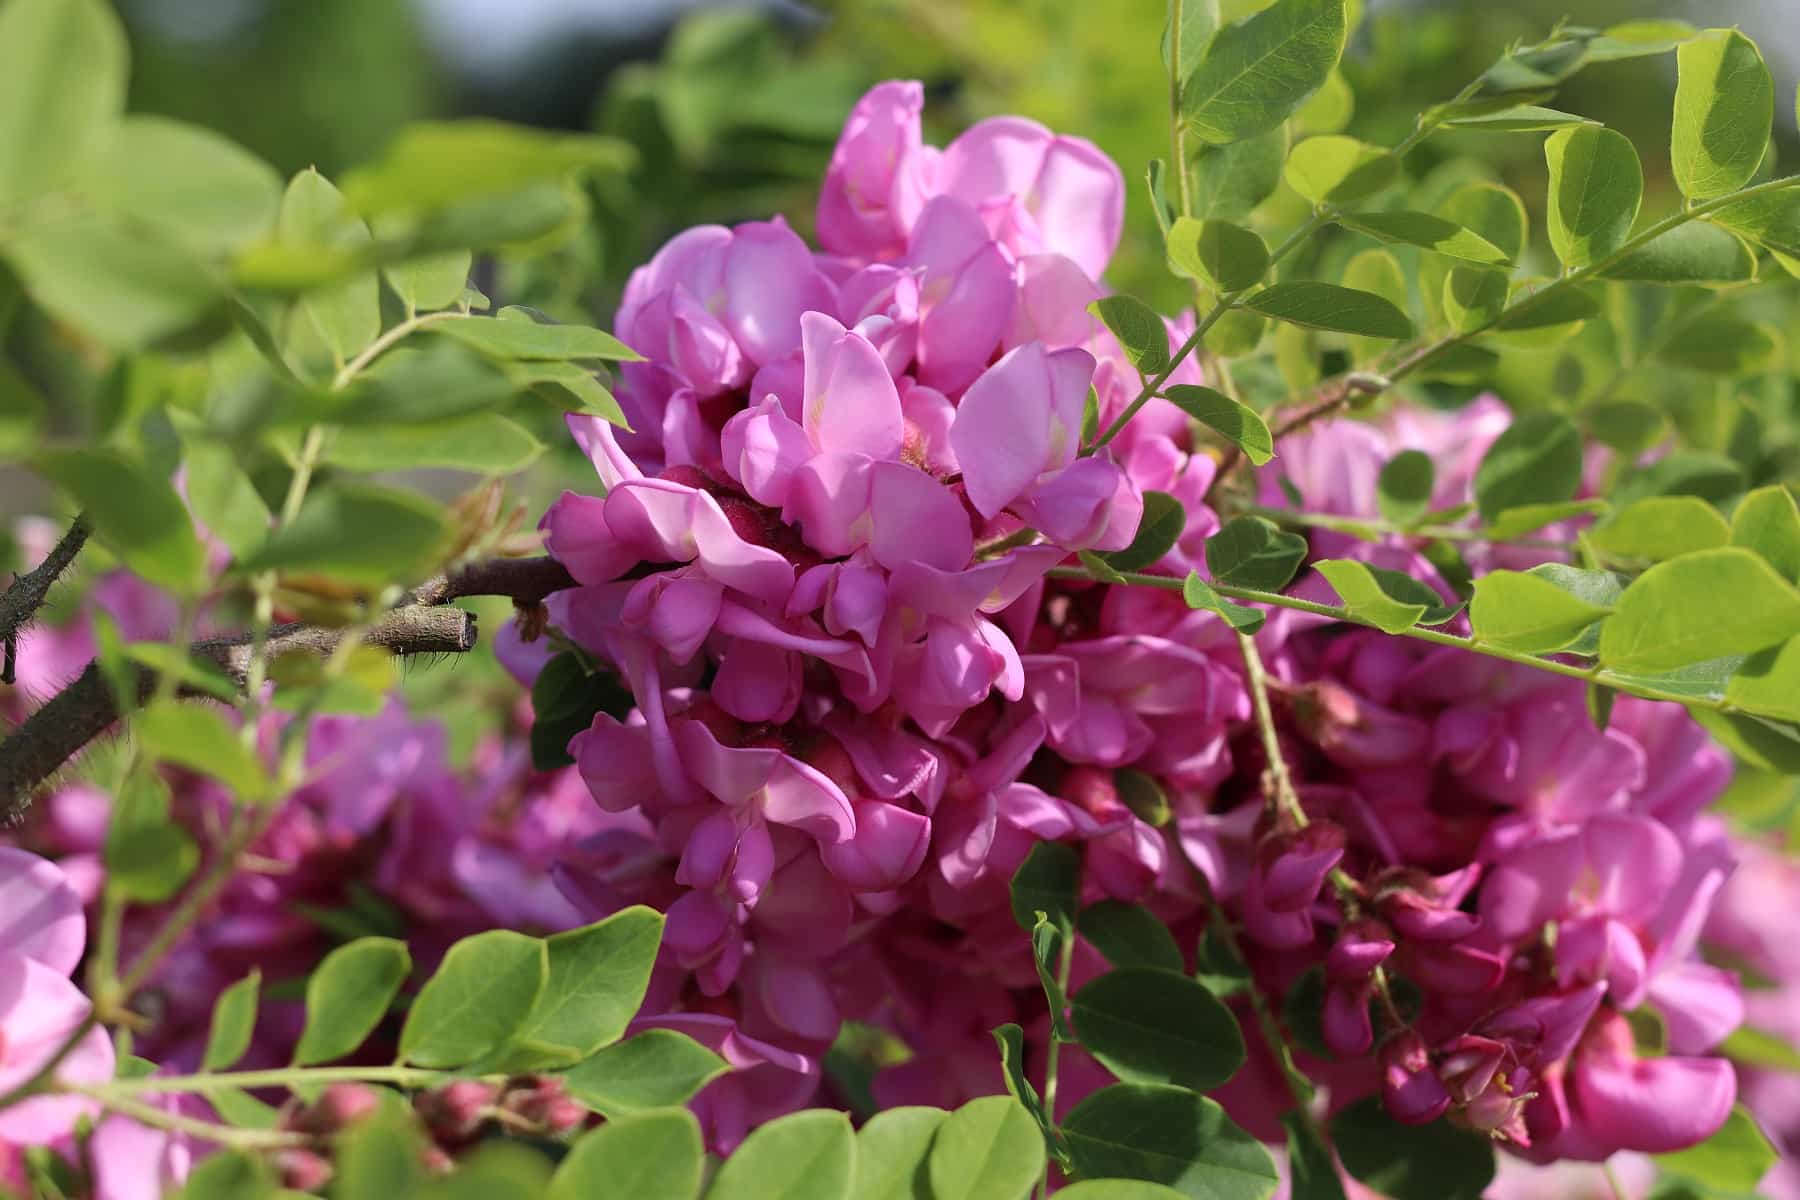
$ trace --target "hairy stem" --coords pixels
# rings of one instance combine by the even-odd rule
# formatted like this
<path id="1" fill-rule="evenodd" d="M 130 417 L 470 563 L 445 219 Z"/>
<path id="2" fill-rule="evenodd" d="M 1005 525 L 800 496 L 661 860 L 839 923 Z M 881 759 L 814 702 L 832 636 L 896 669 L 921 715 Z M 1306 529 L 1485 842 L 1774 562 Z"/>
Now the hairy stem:
<path id="1" fill-rule="evenodd" d="M 91 524 L 84 512 L 76 516 L 67 531 L 36 568 L 14 579 L 0 598 L 0 643 L 4 644 L 0 656 L 0 684 L 11 685 L 15 682 L 17 633 L 33 617 L 44 602 L 52 585 L 74 561 L 91 533 Z"/>

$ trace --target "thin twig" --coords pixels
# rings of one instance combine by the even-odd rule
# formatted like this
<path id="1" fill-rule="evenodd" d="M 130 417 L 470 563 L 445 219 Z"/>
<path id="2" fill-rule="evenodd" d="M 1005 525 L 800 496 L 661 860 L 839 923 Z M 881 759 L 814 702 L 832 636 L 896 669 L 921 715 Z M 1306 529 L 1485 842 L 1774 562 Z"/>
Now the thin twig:
<path id="1" fill-rule="evenodd" d="M 36 568 L 14 579 L 0 598 L 0 643 L 4 644 L 3 659 L 0 663 L 0 684 L 12 685 L 15 681 L 17 632 L 30 621 L 44 602 L 52 585 L 72 563 L 84 545 L 91 531 L 91 524 L 84 512 L 77 515 L 64 535 Z"/>

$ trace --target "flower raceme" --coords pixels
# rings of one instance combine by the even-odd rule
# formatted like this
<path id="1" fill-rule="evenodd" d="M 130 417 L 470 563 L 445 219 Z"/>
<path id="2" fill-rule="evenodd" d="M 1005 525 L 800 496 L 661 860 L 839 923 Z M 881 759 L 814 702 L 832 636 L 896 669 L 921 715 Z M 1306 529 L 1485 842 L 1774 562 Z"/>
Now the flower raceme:
<path id="1" fill-rule="evenodd" d="M 563 861 L 560 880 L 589 920 L 644 898 L 668 910 L 669 931 L 652 996 L 676 1019 L 726 1018 L 744 1050 L 745 1085 L 705 1110 L 715 1145 L 815 1095 L 821 1057 L 846 1019 L 884 1027 L 914 1054 L 875 1078 L 878 1102 L 950 1104 L 1003 1087 L 985 1032 L 1006 1021 L 1049 1035 L 1034 964 L 1008 905 L 1009 878 L 1040 841 L 1081 847 L 1087 898 L 1146 904 L 1190 947 L 1209 921 L 1229 920 L 1263 991 L 1287 992 L 1310 965 L 1323 969 L 1321 1032 L 1336 1060 L 1300 1056 L 1338 1104 L 1377 1089 L 1400 1120 L 1451 1119 L 1541 1160 L 1692 1145 L 1721 1124 L 1735 1093 L 1730 1066 L 1708 1054 L 1740 1017 L 1734 979 L 1698 961 L 1694 942 L 1731 857 L 1697 831 L 1695 814 L 1723 788 L 1727 765 L 1680 711 L 1622 699 L 1607 731 L 1588 720 L 1578 683 L 1297 613 L 1276 613 L 1255 639 L 1272 677 L 1278 745 L 1296 777 L 1298 812 L 1271 809 L 1240 651 L 1229 628 L 1170 593 L 1051 578 L 1073 552 L 1129 545 L 1152 489 L 1186 508 L 1186 534 L 1150 572 L 1203 572 L 1214 464 L 1177 408 L 1156 398 L 1101 452 L 1080 455 L 1083 419 L 1112 420 L 1145 382 L 1088 308 L 1118 237 L 1124 185 L 1094 146 L 1013 117 L 981 122 L 941 150 L 922 142 L 920 86 L 896 81 L 874 88 L 851 113 L 820 190 L 817 252 L 778 221 L 686 231 L 631 277 L 616 327 L 648 360 L 623 368 L 620 393 L 631 431 L 570 417 L 604 494 L 565 494 L 544 517 L 549 547 L 581 585 L 550 598 L 554 624 L 630 686 L 634 708 L 598 718 L 570 746 L 596 802 L 621 820 Z M 1263 484 L 1278 504 L 1277 475 L 1315 511 L 1370 515 L 1381 463 L 1412 447 L 1443 461 L 1439 501 L 1466 502 L 1479 456 L 1507 424 L 1499 402 L 1485 397 L 1460 413 L 1332 422 L 1285 441 Z M 1252 1131 L 1275 1140 L 1283 1085 L 1253 1061 L 1218 1097 Z M 1409 538 L 1366 543 L 1322 533 L 1313 552 L 1354 557 L 1448 588 Z M 1651 1005 L 1668 1025 L 1670 1057 L 1640 1055 L 1623 1015 Z M 1102 1076 L 1072 1049 L 1059 1106 Z M 1162 811 L 1128 805 L 1123 772 L 1149 778 Z M 1072 958 L 1074 987 L 1103 969 L 1084 942 Z M 1198 383 L 1191 360 L 1171 378 Z"/>

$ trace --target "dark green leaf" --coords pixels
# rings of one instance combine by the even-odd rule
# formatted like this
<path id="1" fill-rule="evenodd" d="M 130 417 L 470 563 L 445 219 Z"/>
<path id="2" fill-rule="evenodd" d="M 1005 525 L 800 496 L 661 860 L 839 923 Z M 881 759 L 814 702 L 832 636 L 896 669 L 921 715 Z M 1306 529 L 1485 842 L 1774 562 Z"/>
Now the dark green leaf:
<path id="1" fill-rule="evenodd" d="M 1235 1016 L 1202 985 L 1179 972 L 1144 966 L 1119 968 L 1095 978 L 1071 998 L 1076 1033 L 1083 1047 L 1124 1082 L 1170 1084 L 1202 1091 L 1224 1084 L 1245 1061 L 1244 1041 Z"/>
<path id="2" fill-rule="evenodd" d="M 1582 410 L 1581 415 L 1589 433 L 1598 440 L 1629 457 L 1634 457 L 1660 440 L 1666 432 L 1667 424 L 1660 410 L 1639 401 L 1621 400 L 1595 403 Z"/>
<path id="3" fill-rule="evenodd" d="M 1750 654 L 1800 634 L 1800 591 L 1779 576 L 1761 557 L 1738 546 L 1687 554 L 1653 566 L 1630 585 L 1621 596 L 1615 613 L 1603 626 L 1599 649 L 1601 661 L 1614 670 L 1640 673 L 1666 671 L 1725 655 Z"/>
<path id="4" fill-rule="evenodd" d="M 545 940 L 549 971 L 547 984 L 517 1035 L 520 1042 L 570 1053 L 566 1062 L 578 1062 L 618 1039 L 641 1006 L 662 936 L 663 914 L 641 905 L 626 908 L 598 923 L 553 935 Z"/>
<path id="5" fill-rule="evenodd" d="M 1198 385 L 1179 384 L 1167 386 L 1162 395 L 1188 415 L 1215 431 L 1240 448 L 1253 465 L 1262 466 L 1274 456 L 1272 435 L 1263 418 L 1254 411 L 1214 389 Z"/>
<path id="6" fill-rule="evenodd" d="M 1661 342 L 1655 357 L 1665 364 L 1721 375 L 1749 375 L 1770 364 L 1780 350 L 1781 342 L 1779 332 L 1767 322 L 1747 320 L 1732 313 L 1712 310 L 1684 324 Z"/>
<path id="7" fill-rule="evenodd" d="M 1181 216 L 1174 223 L 1167 236 L 1167 248 L 1170 259 L 1179 270 L 1221 292 L 1232 292 L 1247 288 L 1259 282 L 1269 265 L 1269 253 L 1262 239 L 1250 229 L 1222 220 L 1200 220 Z"/>
<path id="8" fill-rule="evenodd" d="M 1774 83 L 1755 43 L 1734 29 L 1714 29 L 1684 42 L 1677 51 L 1678 77 L 1672 128 L 1671 161 L 1675 180 L 1688 200 L 1706 200 L 1736 191 L 1752 179 L 1768 147 L 1774 102 Z"/>
<path id="9" fill-rule="evenodd" d="M 1573 324 L 1598 316 L 1602 310 L 1599 302 L 1590 291 L 1582 288 L 1552 285 L 1540 287 L 1529 295 L 1523 294 L 1530 284 L 1515 289 L 1511 300 L 1509 313 L 1497 322 L 1493 328 L 1505 332 L 1523 332 Z M 1541 293 L 1544 299 L 1536 298 Z"/>
<path id="10" fill-rule="evenodd" d="M 294 1064 L 301 1066 L 333 1061 L 353 1053 L 382 1021 L 411 970 L 411 956 L 404 942 L 393 938 L 365 937 L 339 947 L 326 956 L 306 981 L 306 1025 L 295 1047 Z"/>
<path id="11" fill-rule="evenodd" d="M 494 317 L 473 317 L 434 322 L 429 328 L 493 358 L 504 360 L 597 360 L 642 361 L 642 357 L 612 335 L 590 327 L 539 322 L 529 313 L 519 308 L 504 308 Z"/>
<path id="12" fill-rule="evenodd" d="M 1044 913 L 1054 925 L 1063 930 L 1072 930 L 1079 892 L 1081 865 L 1080 854 L 1074 848 L 1054 842 L 1038 842 L 1013 876 L 1010 884 L 1011 908 L 1016 922 L 1028 933 L 1037 925 L 1037 914 Z"/>
<path id="13" fill-rule="evenodd" d="M 1088 307 L 1088 311 L 1103 322 L 1119 341 L 1127 357 L 1135 368 L 1146 377 L 1158 374 L 1168 366 L 1170 356 L 1167 330 L 1160 317 L 1144 303 L 1126 295 L 1113 295 L 1094 301 Z"/>
<path id="14" fill-rule="evenodd" d="M 1493 1145 L 1486 1137 L 1454 1127 L 1444 1120 L 1422 1125 L 1404 1125 L 1387 1115 L 1379 1097 L 1367 1097 L 1340 1111 L 1331 1123 L 1332 1141 L 1347 1172 L 1361 1183 L 1393 1200 L 1479 1200 L 1495 1173 Z"/>
<path id="15" fill-rule="evenodd" d="M 1301 1113 L 1287 1112 L 1282 1115 L 1281 1122 L 1287 1134 L 1290 1193 L 1291 1200 L 1345 1200 L 1345 1193 L 1330 1149 L 1323 1141 L 1314 1123 Z"/>
<path id="16" fill-rule="evenodd" d="M 1378 505 L 1384 519 L 1399 525 L 1408 525 L 1418 520 L 1428 509 L 1435 484 L 1435 471 L 1429 456 L 1418 450 L 1405 450 L 1395 455 L 1384 465 L 1377 482 Z"/>
<path id="17" fill-rule="evenodd" d="M 1155 778 L 1147 773 L 1130 768 L 1122 768 L 1115 771 L 1113 777 L 1119 800 L 1139 818 L 1154 827 L 1160 828 L 1168 823 L 1172 815 L 1167 796 Z"/>
<path id="18" fill-rule="evenodd" d="M 1010 1096 L 990 1096 L 972 1100 L 950 1114 L 937 1129 L 925 1166 L 933 1200 L 1022 1200 L 1044 1172 L 1045 1147 L 1041 1129 L 1024 1107 Z"/>
<path id="19" fill-rule="evenodd" d="M 544 1200 L 584 1200 L 607 1195 L 629 1196 L 634 1200 L 693 1200 L 699 1193 L 706 1159 L 698 1123 L 692 1114 L 678 1108 L 613 1119 L 576 1139 L 559 1165 Z"/>
<path id="20" fill-rule="evenodd" d="M 1277 0 L 1273 5 L 1242 21 L 1225 26 L 1214 37 L 1181 90 L 1181 115 L 1202 140 L 1214 143 L 1236 142 L 1274 128 L 1294 112 L 1326 82 L 1342 51 L 1346 35 L 1345 0 Z"/>
<path id="21" fill-rule="evenodd" d="M 1079 933 L 1114 967 L 1147 967 L 1180 973 L 1184 968 L 1182 955 L 1168 929 L 1160 919 L 1143 907 L 1114 900 L 1106 900 L 1091 905 L 1080 912 L 1077 925 Z"/>
<path id="22" fill-rule="evenodd" d="M 586 1106 L 609 1117 L 649 1109 L 677 1106 L 685 1103 L 707 1083 L 730 1069 L 723 1059 L 688 1036 L 672 1030 L 652 1028 L 604 1048 L 561 1075 L 572 1095 Z"/>
<path id="23" fill-rule="evenodd" d="M 1347 136 L 1329 135 L 1305 139 L 1290 152 L 1284 171 L 1285 180 L 1297 193 L 1316 204 L 1348 204 L 1372 196 L 1399 176 L 1399 161 L 1390 151 Z"/>
<path id="24" fill-rule="evenodd" d="M 1194 216 L 1204 219 L 1243 220 L 1280 185 L 1288 149 L 1286 126 L 1277 125 L 1266 132 L 1228 145 L 1203 147 L 1195 157 Z"/>
<path id="25" fill-rule="evenodd" d="M 202 1059 L 202 1070 L 208 1072 L 224 1071 L 237 1063 L 249 1048 L 256 1019 L 261 981 L 260 970 L 252 969 L 250 973 L 223 991 L 215 1002 L 211 1016 L 209 1032 Z"/>
<path id="26" fill-rule="evenodd" d="M 1558 131 L 1546 140 L 1545 150 L 1550 176 L 1548 223 L 1551 245 L 1566 268 L 1580 268 L 1616 252 L 1628 237 L 1642 200 L 1642 174 L 1636 150 L 1625 136 L 1604 127 L 1583 125 Z"/>
<path id="27" fill-rule="evenodd" d="M 849 1200 L 856 1147 L 848 1117 L 840 1112 L 814 1109 L 779 1117 L 758 1127 L 722 1165 L 706 1194 L 707 1200 Z M 1031 1138 L 1040 1142 L 1034 1128 Z"/>
<path id="28" fill-rule="evenodd" d="M 1041 1098 L 1025 1074 L 1023 1030 L 1017 1025 L 1009 1023 L 997 1027 L 991 1031 L 999 1051 L 1008 1094 L 1026 1109 L 1039 1126 L 1048 1146 L 1054 1139 L 1054 1125 L 1043 1108 Z M 935 1130 L 937 1122 L 933 1122 L 930 1127 Z M 918 1111 L 933 1112 L 938 1111 L 927 1109 Z"/>
<path id="29" fill-rule="evenodd" d="M 1572 423 L 1560 414 L 1543 410 L 1524 413 L 1490 446 L 1475 475 L 1474 489 L 1481 516 L 1490 521 L 1504 510 L 1524 505 L 1559 503 L 1571 499 L 1580 483 L 1583 461 L 1580 435 Z"/>
<path id="30" fill-rule="evenodd" d="M 1149 490 L 1143 493 L 1143 511 L 1139 526 L 1131 544 L 1125 549 L 1106 554 L 1106 561 L 1118 572 L 1136 572 L 1151 566 L 1161 560 L 1175 545 L 1185 528 L 1186 510 L 1182 503 L 1166 493 Z"/>
<path id="31" fill-rule="evenodd" d="M 1244 516 L 1230 520 L 1205 544 L 1205 557 L 1213 579 L 1219 583 L 1261 591 L 1278 592 L 1293 578 L 1307 552 L 1307 541 L 1299 535 L 1281 531 L 1263 518 Z"/>
<path id="32" fill-rule="evenodd" d="M 1244 298 L 1241 304 L 1265 316 L 1312 328 L 1383 338 L 1398 339 L 1413 336 L 1412 323 L 1402 311 L 1388 300 L 1370 293 L 1316 281 L 1295 281 L 1276 284 Z"/>
<path id="33" fill-rule="evenodd" d="M 1748 282 L 1756 277 L 1756 258 L 1739 237 L 1719 227 L 1701 222 L 1689 222 L 1660 235 L 1601 272 L 1603 278 L 1663 284 L 1719 284 Z"/>
<path id="34" fill-rule="evenodd" d="M 363 426 L 341 429 L 332 436 L 324 459 L 349 470 L 373 472 L 428 467 L 450 468 L 490 475 L 509 474 L 527 467 L 545 451 L 545 445 L 520 424 L 496 413 L 474 413 L 429 424 L 392 426 Z"/>
<path id="35" fill-rule="evenodd" d="M 1386 243 L 1409 245 L 1432 251 L 1452 259 L 1480 264 L 1500 264 L 1509 260 L 1506 253 L 1479 235 L 1447 219 L 1422 212 L 1398 210 L 1385 212 L 1338 214 L 1336 220 L 1345 227 L 1368 235 Z"/>
<path id="36" fill-rule="evenodd" d="M 436 559 L 446 529 L 441 509 L 413 493 L 361 483 L 336 482 L 311 491 L 293 523 L 279 527 L 255 556 L 240 565 L 244 571 L 277 569 L 326 573 L 359 582 L 376 583 L 401 580 L 417 574 Z"/>
<path id="37" fill-rule="evenodd" d="M 1089 1178 L 1119 1177 L 1161 1183 L 1194 1200 L 1263 1200 L 1274 1192 L 1278 1182 L 1277 1166 L 1262 1145 L 1228 1118 L 1218 1104 L 1189 1090 L 1165 1085 L 1116 1084 L 1089 1095 L 1070 1112 L 1063 1128 L 1078 1173 Z"/>
<path id="38" fill-rule="evenodd" d="M 1180 45 L 1171 45 L 1171 28 L 1164 28 L 1161 47 L 1164 64 L 1176 81 L 1184 80 L 1198 63 L 1205 49 L 1221 23 L 1220 0 L 1175 0 L 1170 9 L 1171 17 L 1180 15 Z"/>
<path id="39" fill-rule="evenodd" d="M 544 941 L 507 930 L 492 930 L 463 939 L 452 946 L 434 975 L 425 984 L 411 1006 L 400 1038 L 399 1049 L 402 1060 L 424 1067 L 459 1067 L 497 1051 L 520 1027 L 547 986 L 548 956 Z"/>

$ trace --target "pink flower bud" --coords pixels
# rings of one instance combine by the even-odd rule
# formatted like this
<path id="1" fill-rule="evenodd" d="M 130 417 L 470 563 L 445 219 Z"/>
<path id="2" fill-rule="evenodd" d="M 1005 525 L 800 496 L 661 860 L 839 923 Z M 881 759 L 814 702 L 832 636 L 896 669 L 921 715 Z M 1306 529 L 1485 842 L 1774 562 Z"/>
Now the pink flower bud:
<path id="1" fill-rule="evenodd" d="M 1255 870 L 1260 874 L 1260 890 L 1264 904 L 1275 912 L 1294 912 L 1313 903 L 1330 872 L 1343 857 L 1347 835 L 1342 827 L 1331 821 L 1316 821 L 1300 830 L 1268 836 L 1257 846 Z"/>
<path id="2" fill-rule="evenodd" d="M 353 1083 L 335 1083 L 326 1086 L 315 1101 L 299 1111 L 292 1119 L 292 1127 L 297 1131 L 322 1136 L 336 1134 L 373 1113 L 380 1105 L 379 1095 L 369 1086 Z"/>
<path id="3" fill-rule="evenodd" d="M 312 1151 L 296 1149 L 283 1149 L 276 1154 L 275 1163 L 283 1187 L 298 1192 L 312 1193 L 322 1191 L 334 1176 L 332 1164 L 321 1155 Z"/>
<path id="4" fill-rule="evenodd" d="M 496 1102 L 498 1091 L 493 1085 L 475 1080 L 456 1080 L 437 1089 L 421 1093 L 414 1100 L 415 1107 L 434 1139 L 455 1144 L 469 1140 L 477 1134 L 487 1119 L 487 1112 Z"/>
<path id="5" fill-rule="evenodd" d="M 1392 1035 L 1380 1050 L 1380 1059 L 1383 1073 L 1382 1094 L 1385 1107 L 1396 1120 L 1409 1124 L 1425 1124 L 1442 1115 L 1450 1106 L 1452 1098 L 1432 1069 L 1429 1054 L 1423 1041 L 1413 1029 L 1404 1029 Z"/>

